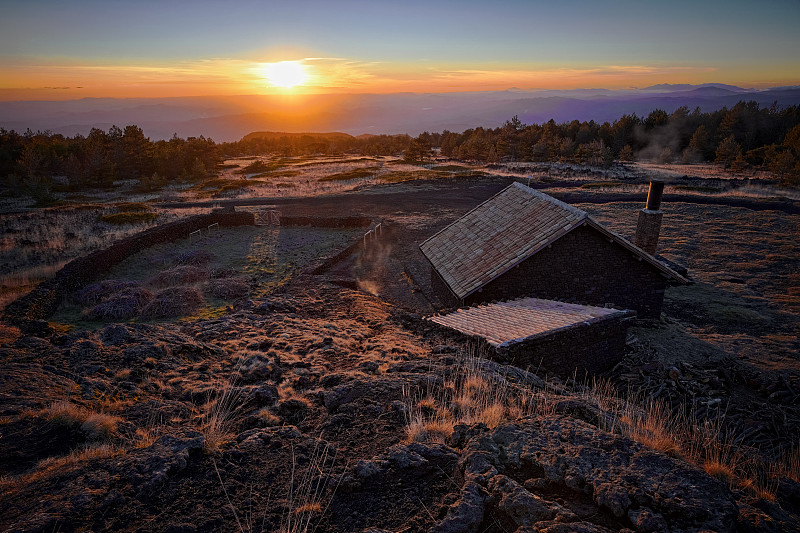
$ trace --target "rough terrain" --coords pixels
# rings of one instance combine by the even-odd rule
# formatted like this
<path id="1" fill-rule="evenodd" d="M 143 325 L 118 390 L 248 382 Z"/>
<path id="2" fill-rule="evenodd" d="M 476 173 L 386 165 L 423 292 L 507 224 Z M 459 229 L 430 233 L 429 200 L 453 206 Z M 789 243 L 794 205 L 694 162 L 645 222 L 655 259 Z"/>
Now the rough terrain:
<path id="1" fill-rule="evenodd" d="M 401 184 L 393 193 L 282 202 L 281 210 L 299 215 L 363 214 L 385 220 L 387 233 L 368 250 L 316 274 L 304 270 L 266 296 L 239 300 L 221 317 L 166 323 L 109 324 L 94 331 L 64 329 L 44 322 L 31 325 L 26 334 L 3 325 L 0 356 L 0 529 L 12 531 L 383 531 L 490 532 L 513 531 L 792 531 L 800 526 L 800 483 L 783 474 L 767 478 L 760 493 L 720 475 L 713 477 L 678 451 L 648 446 L 624 434 L 611 405 L 582 384 L 553 380 L 477 357 L 474 346 L 453 340 L 418 319 L 437 305 L 426 292 L 426 271 L 416 244 L 506 184 L 490 181 Z M 668 292 L 665 316 L 659 321 L 642 322 L 631 331 L 628 355 L 608 377 L 621 389 L 630 388 L 713 421 L 721 406 L 732 411 L 731 437 L 772 459 L 794 446 L 798 428 L 797 308 L 774 296 L 798 287 L 791 271 L 778 282 L 770 273 L 798 248 L 777 235 L 782 251 L 759 268 L 729 264 L 724 282 L 696 239 L 668 237 L 673 228 L 692 228 L 691 207 L 681 203 L 671 226 L 666 204 L 664 254 L 686 263 L 698 284 Z M 479 387 L 505 403 L 500 415 L 460 416 L 442 397 Z M 747 210 L 719 209 L 719 224 L 754 224 Z M 427 424 L 428 437 L 409 433 L 417 415 L 429 422 L 447 419 L 454 423 L 442 432 Z M 599 204 L 598 216 L 636 219 L 631 205 Z M 798 216 L 775 212 L 773 221 L 796 229 Z M 732 240 L 730 255 L 741 253 L 747 239 Z"/>

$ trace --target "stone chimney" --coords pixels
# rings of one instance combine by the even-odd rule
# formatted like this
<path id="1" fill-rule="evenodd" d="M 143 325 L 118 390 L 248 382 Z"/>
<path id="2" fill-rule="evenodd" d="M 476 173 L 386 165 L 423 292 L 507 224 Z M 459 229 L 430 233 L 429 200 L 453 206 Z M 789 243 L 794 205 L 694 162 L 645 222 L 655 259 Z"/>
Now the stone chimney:
<path id="1" fill-rule="evenodd" d="M 664 186 L 663 180 L 650 180 L 650 184 L 646 207 L 639 212 L 637 228 L 634 239 L 634 244 L 651 255 L 655 255 L 663 214 L 660 207 Z"/>

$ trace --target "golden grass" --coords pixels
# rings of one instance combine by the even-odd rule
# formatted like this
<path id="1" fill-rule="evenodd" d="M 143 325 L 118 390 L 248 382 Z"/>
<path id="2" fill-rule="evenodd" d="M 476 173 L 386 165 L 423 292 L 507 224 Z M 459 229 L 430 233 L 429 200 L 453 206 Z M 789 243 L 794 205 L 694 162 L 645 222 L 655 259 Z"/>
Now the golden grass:
<path id="1" fill-rule="evenodd" d="M 451 172 L 424 170 L 417 171 L 395 171 L 380 176 L 380 179 L 389 183 L 399 183 L 407 181 L 441 178 L 446 178 L 451 176 Z"/>
<path id="2" fill-rule="evenodd" d="M 409 406 L 406 424 L 406 442 L 423 442 L 446 443 L 452 434 L 455 425 L 462 423 L 467 424 L 482 423 L 492 429 L 498 426 L 504 421 L 526 414 L 528 405 L 522 400 L 523 396 L 509 395 L 509 384 L 502 377 L 485 375 L 480 366 L 480 358 L 473 353 L 464 356 L 456 366 L 451 376 L 438 389 L 429 391 L 417 398 L 405 390 L 406 401 Z"/>
<path id="3" fill-rule="evenodd" d="M 140 449 L 149 447 L 154 444 L 158 437 L 158 434 L 154 428 L 150 427 L 144 428 L 136 428 L 135 435 L 134 448 Z"/>
<path id="4" fill-rule="evenodd" d="M 105 413 L 90 413 L 83 422 L 80 427 L 81 432 L 85 435 L 87 439 L 92 441 L 107 440 L 111 439 L 116 435 L 119 422 L 121 422 L 121 418 Z"/>
<path id="5" fill-rule="evenodd" d="M 732 485 L 737 478 L 733 469 L 730 465 L 717 461 L 708 461 L 703 465 L 703 469 L 711 476 L 730 485 Z"/>
<path id="6" fill-rule="evenodd" d="M 36 470 L 32 475 L 31 480 L 42 477 L 53 470 L 69 466 L 73 466 L 95 460 L 121 455 L 124 451 L 119 447 L 108 444 L 92 444 L 77 449 L 64 456 L 53 457 L 49 457 L 42 460 L 36 465 Z"/>
<path id="7" fill-rule="evenodd" d="M 321 504 L 318 502 L 310 502 L 312 503 L 307 503 L 294 510 L 295 514 L 312 513 L 320 513 L 322 510 Z"/>
<path id="8" fill-rule="evenodd" d="M 797 478 L 800 471 L 800 453 L 797 448 L 789 452 L 780 460 L 774 462 L 764 459 L 756 450 L 734 443 L 724 429 L 724 414 L 701 422 L 693 419 L 683 413 L 672 411 L 663 402 L 632 397 L 625 399 L 618 397 L 609 382 L 596 382 L 583 393 L 583 397 L 610 414 L 609 422 L 601 423 L 601 428 L 613 432 L 622 434 L 651 448 L 684 460 L 733 487 L 739 486 L 755 497 L 773 501 L 777 490 L 777 480 L 781 477 Z"/>
<path id="9" fill-rule="evenodd" d="M 778 462 L 765 461 L 755 450 L 736 445 L 723 429 L 724 415 L 700 423 L 683 413 L 673 411 L 662 401 L 634 397 L 620 398 L 610 382 L 603 380 L 578 388 L 577 392 L 571 393 L 555 385 L 546 383 L 546 390 L 533 392 L 511 386 L 505 379 L 482 371 L 479 358 L 475 354 L 465 356 L 439 387 L 417 396 L 403 391 L 409 408 L 406 421 L 406 442 L 448 443 L 456 424 L 483 424 L 492 429 L 507 421 L 530 415 L 551 415 L 555 413 L 557 403 L 573 393 L 606 414 L 599 419 L 599 429 L 626 436 L 650 448 L 692 464 L 732 487 L 739 486 L 759 498 L 774 500 L 779 477 L 786 477 L 796 480 L 800 477 L 800 448 L 793 448 Z"/>
<path id="10" fill-rule="evenodd" d="M 235 420 L 241 404 L 241 391 L 233 385 L 229 380 L 219 386 L 214 397 L 203 406 L 201 430 L 204 436 L 204 451 L 211 453 L 218 451 L 223 444 L 232 438 Z"/>
<path id="11" fill-rule="evenodd" d="M 57 425 L 72 426 L 78 426 L 86 420 L 88 413 L 85 409 L 77 405 L 67 401 L 60 401 L 52 404 L 42 410 L 40 414 L 48 421 Z"/>
<path id="12" fill-rule="evenodd" d="M 257 413 L 258 418 L 264 421 L 265 425 L 270 426 L 275 426 L 280 425 L 281 421 L 279 417 L 271 412 L 268 408 L 263 408 Z"/>

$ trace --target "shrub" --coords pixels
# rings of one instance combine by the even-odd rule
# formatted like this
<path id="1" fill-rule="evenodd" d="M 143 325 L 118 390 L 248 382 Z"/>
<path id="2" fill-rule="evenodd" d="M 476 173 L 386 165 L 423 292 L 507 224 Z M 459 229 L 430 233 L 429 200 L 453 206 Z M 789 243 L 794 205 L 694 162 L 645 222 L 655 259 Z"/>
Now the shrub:
<path id="1" fill-rule="evenodd" d="M 206 270 L 190 265 L 180 265 L 158 273 L 154 277 L 149 280 L 149 284 L 159 287 L 166 287 L 180 285 L 189 285 L 205 280 L 208 274 Z"/>
<path id="2" fill-rule="evenodd" d="M 114 294 L 88 311 L 87 316 L 93 320 L 105 321 L 114 320 L 122 320 L 135 317 L 145 306 L 153 300 L 153 293 L 147 289 L 142 287 L 128 287 Z"/>
<path id="3" fill-rule="evenodd" d="M 150 212 L 121 212 L 119 213 L 100 215 L 98 218 L 99 221 L 115 225 L 132 224 L 146 223 L 154 220 L 159 217 L 158 213 Z"/>
<path id="4" fill-rule="evenodd" d="M 165 289 L 157 293 L 152 301 L 142 310 L 142 316 L 149 318 L 164 318 L 182 316 L 196 312 L 204 304 L 204 299 L 200 291 L 193 287 L 179 286 Z"/>
<path id="5" fill-rule="evenodd" d="M 76 293 L 74 297 L 75 301 L 83 305 L 95 305 L 115 294 L 123 290 L 138 287 L 137 283 L 129 281 L 113 280 L 104 280 L 99 282 L 88 285 Z"/>
<path id="6" fill-rule="evenodd" d="M 213 279 L 206 284 L 206 292 L 211 293 L 214 297 L 226 300 L 245 297 L 249 292 L 249 286 L 243 279 L 231 277 L 232 278 Z"/>

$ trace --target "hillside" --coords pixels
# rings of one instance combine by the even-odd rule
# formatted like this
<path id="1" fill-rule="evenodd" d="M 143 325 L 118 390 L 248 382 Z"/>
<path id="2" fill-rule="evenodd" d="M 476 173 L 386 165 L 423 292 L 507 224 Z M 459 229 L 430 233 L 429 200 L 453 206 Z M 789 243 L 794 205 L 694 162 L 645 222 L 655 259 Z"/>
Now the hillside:
<path id="1" fill-rule="evenodd" d="M 796 292 L 796 211 L 745 209 L 716 198 L 714 205 L 695 203 L 685 197 L 667 205 L 661 253 L 690 265 L 695 285 L 667 289 L 664 316 L 632 326 L 622 362 L 594 383 L 498 363 L 481 346 L 422 319 L 432 311 L 429 272 L 417 244 L 506 186 L 510 179 L 469 176 L 385 184 L 353 192 L 315 197 L 244 199 L 237 208 L 281 210 L 283 225 L 219 229 L 140 253 L 107 276 L 119 282 L 165 283 L 205 290 L 224 280 L 246 282 L 250 293 L 230 298 L 204 315 L 87 324 L 85 315 L 70 311 L 82 295 L 73 292 L 50 320 L 4 322 L 0 331 L 0 491 L 0 529 L 14 531 L 225 531 L 432 532 L 793 531 L 800 525 L 800 489 L 796 468 L 782 461 L 798 430 L 797 303 L 785 296 Z M 629 236 L 641 198 L 593 204 L 592 189 L 581 189 L 580 206 L 621 234 Z M 365 239 L 365 230 L 380 221 L 385 230 Z"/>

